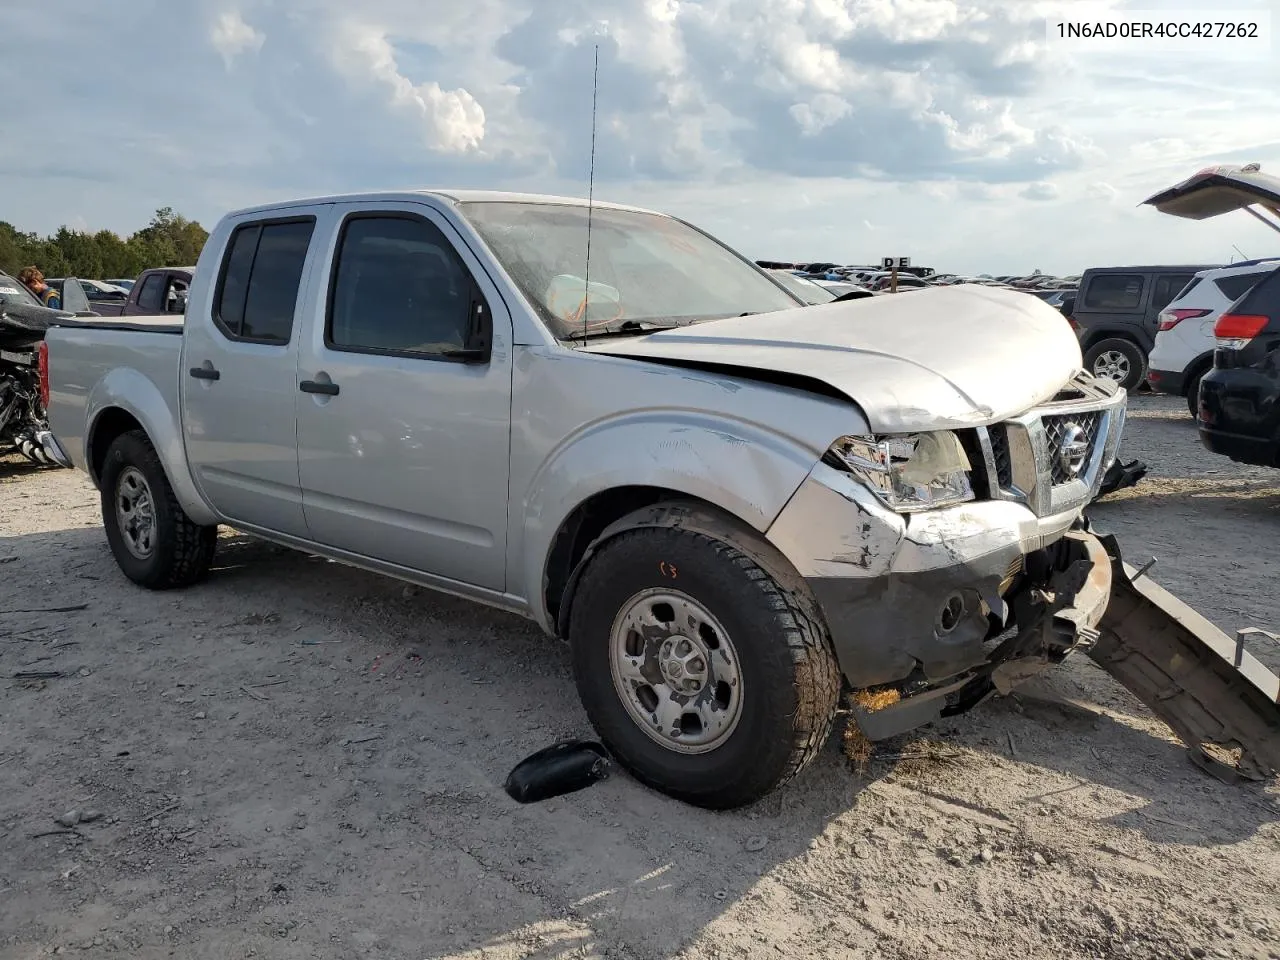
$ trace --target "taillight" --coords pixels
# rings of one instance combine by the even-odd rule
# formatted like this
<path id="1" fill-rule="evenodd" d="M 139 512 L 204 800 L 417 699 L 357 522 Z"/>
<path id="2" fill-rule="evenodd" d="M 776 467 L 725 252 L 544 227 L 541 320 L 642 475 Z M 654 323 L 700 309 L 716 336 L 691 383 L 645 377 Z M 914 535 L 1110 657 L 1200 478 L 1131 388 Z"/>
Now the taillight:
<path id="1" fill-rule="evenodd" d="M 41 341 L 38 346 L 37 357 L 39 380 L 39 393 L 41 405 L 47 410 L 50 402 L 50 387 L 48 353 L 47 342 Z"/>
<path id="2" fill-rule="evenodd" d="M 1214 333 L 1215 337 L 1221 339 L 1249 340 L 1257 336 L 1268 324 L 1269 317 L 1262 315 L 1233 314 L 1229 313 L 1221 316 L 1215 324 Z"/>
<path id="3" fill-rule="evenodd" d="M 1162 312 L 1159 316 L 1159 331 L 1166 331 L 1172 329 L 1184 320 L 1204 317 L 1212 312 L 1208 309 L 1175 308 Z"/>

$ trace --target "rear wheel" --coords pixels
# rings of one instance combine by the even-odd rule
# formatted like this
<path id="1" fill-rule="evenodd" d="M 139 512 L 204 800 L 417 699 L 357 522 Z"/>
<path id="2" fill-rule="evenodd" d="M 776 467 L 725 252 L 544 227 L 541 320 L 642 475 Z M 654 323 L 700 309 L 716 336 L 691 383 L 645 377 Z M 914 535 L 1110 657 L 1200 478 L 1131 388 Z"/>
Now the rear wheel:
<path id="1" fill-rule="evenodd" d="M 201 526 L 190 519 L 179 504 L 156 452 L 144 431 L 136 430 L 120 435 L 107 451 L 100 479 L 102 517 L 108 542 L 119 567 L 131 581 L 150 589 L 166 589 L 188 586 L 206 577 L 216 548 L 217 526 Z"/>
<path id="2" fill-rule="evenodd" d="M 1189 411 L 1193 420 L 1198 420 L 1200 382 L 1206 371 L 1201 370 L 1192 375 L 1188 382 L 1186 396 Z"/>
<path id="3" fill-rule="evenodd" d="M 613 754 L 639 780 L 674 797 L 699 806 L 722 809 L 749 804 L 791 779 L 817 754 L 830 732 L 840 689 L 840 677 L 827 631 L 798 577 L 768 572 L 746 542 L 725 540 L 689 528 L 647 527 L 621 532 L 602 545 L 585 570 L 572 602 L 569 631 L 576 683 L 592 725 Z"/>
<path id="4" fill-rule="evenodd" d="M 1086 369 L 1096 377 L 1114 380 L 1126 390 L 1134 393 L 1143 382 L 1147 371 L 1147 359 L 1145 353 L 1132 341 L 1119 338 L 1110 338 L 1098 342 L 1086 352 L 1084 359 Z"/>

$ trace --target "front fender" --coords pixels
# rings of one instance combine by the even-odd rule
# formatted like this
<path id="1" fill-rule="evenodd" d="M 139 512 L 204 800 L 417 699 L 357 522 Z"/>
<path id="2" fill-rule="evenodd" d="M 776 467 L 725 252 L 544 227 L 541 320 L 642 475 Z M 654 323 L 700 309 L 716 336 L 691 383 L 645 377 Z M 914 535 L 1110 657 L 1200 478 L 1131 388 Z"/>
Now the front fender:
<path id="1" fill-rule="evenodd" d="M 523 520 L 519 562 L 522 580 L 518 587 L 527 596 L 535 619 L 548 631 L 553 631 L 542 589 L 554 538 L 571 513 L 588 499 L 612 489 L 641 486 L 661 488 L 714 505 L 762 532 L 768 528 L 811 470 L 820 454 L 783 435 L 746 421 L 675 410 L 653 409 L 589 426 L 556 448 L 532 478 L 523 502 Z"/>
<path id="2" fill-rule="evenodd" d="M 220 520 L 210 509 L 197 489 L 188 467 L 178 414 L 170 405 L 156 385 L 137 370 L 122 367 L 113 369 L 96 383 L 87 400 L 86 465 L 95 484 L 101 479 L 93 472 L 91 454 L 97 442 L 96 434 L 105 414 L 112 410 L 122 410 L 139 422 L 156 450 L 174 493 L 186 513 L 197 524 L 216 525 Z"/>

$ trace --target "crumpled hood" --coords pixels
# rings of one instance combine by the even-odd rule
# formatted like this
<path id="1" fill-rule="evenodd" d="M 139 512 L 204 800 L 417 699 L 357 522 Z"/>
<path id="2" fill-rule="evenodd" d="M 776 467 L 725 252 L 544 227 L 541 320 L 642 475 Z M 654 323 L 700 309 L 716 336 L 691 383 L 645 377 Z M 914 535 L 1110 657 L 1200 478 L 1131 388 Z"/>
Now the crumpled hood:
<path id="1" fill-rule="evenodd" d="M 974 285 L 960 285 L 701 323 L 624 340 L 602 340 L 582 348 L 598 354 L 784 373 L 819 380 L 860 405 L 873 431 L 886 433 L 976 426 L 1009 418 L 1053 397 L 1083 365 L 1078 342 L 1063 314 L 1029 294 Z"/>

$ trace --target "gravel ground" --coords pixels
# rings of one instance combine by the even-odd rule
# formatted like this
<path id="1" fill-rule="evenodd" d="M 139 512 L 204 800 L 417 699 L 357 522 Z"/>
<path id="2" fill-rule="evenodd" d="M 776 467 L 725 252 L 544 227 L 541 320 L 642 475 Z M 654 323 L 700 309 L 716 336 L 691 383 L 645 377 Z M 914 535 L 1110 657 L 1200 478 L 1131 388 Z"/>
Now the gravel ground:
<path id="1" fill-rule="evenodd" d="M 572 688 L 565 651 L 522 620 L 237 536 L 227 536 L 212 579 L 181 594 L 149 594 L 126 583 L 109 556 L 89 483 L 71 471 L 37 471 L 5 458 L 0 474 L 0 959 L 50 956 L 351 958 L 648 958 L 1205 957 L 1280 958 L 1280 792 L 1275 784 L 1227 787 L 1193 768 L 1166 728 L 1082 656 L 1034 688 L 882 749 L 862 776 L 843 760 L 838 739 L 796 783 L 748 811 L 714 815 L 672 802 L 620 775 L 579 794 L 520 808 L 500 788 L 515 761 L 561 736 L 590 734 Z M 1098 527 L 1117 532 L 1130 560 L 1160 559 L 1152 575 L 1229 632 L 1245 623 L 1279 628 L 1280 471 L 1242 468 L 1201 449 L 1181 399 L 1134 398 L 1123 454 L 1148 460 L 1152 477 L 1093 510 Z M 63 677 L 30 682 L 9 679 L 19 670 L 61 670 Z M 70 829 L 54 820 L 71 809 L 93 820 Z"/>

